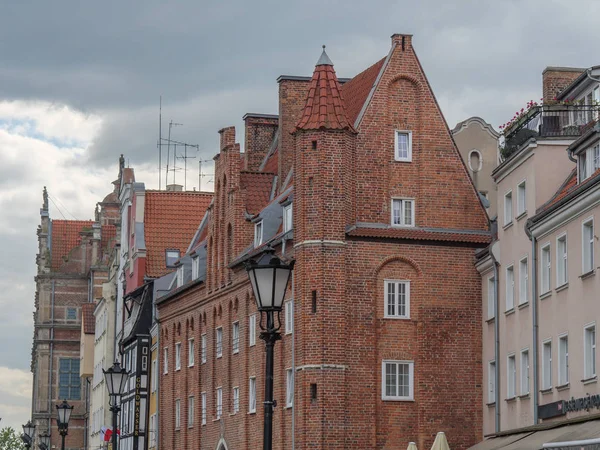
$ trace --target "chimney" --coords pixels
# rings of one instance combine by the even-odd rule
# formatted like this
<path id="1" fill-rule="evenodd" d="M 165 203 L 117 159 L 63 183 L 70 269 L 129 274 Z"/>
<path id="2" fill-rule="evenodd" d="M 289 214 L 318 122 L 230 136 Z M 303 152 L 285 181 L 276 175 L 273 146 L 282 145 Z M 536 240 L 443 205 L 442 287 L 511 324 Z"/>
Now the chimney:
<path id="1" fill-rule="evenodd" d="M 311 77 L 287 76 L 283 75 L 278 78 L 279 88 L 279 156 L 278 160 L 279 166 L 278 181 L 280 185 L 286 178 L 292 166 L 294 156 L 295 140 L 291 133 L 295 131 L 296 126 L 304 109 Z"/>
<path id="2" fill-rule="evenodd" d="M 400 34 L 396 33 L 391 36 L 392 42 L 393 47 L 395 43 L 401 51 L 408 51 L 412 46 L 412 40 L 413 34 Z"/>
<path id="3" fill-rule="evenodd" d="M 183 190 L 183 186 L 178 184 L 169 184 L 171 185 L 167 185 L 166 190 L 168 192 L 182 192 Z"/>
<path id="4" fill-rule="evenodd" d="M 245 125 L 245 152 L 244 169 L 250 171 L 257 171 L 272 145 L 278 129 L 279 119 L 277 115 L 257 114 L 248 113 L 243 118 Z"/>
<path id="5" fill-rule="evenodd" d="M 546 67 L 542 73 L 543 81 L 543 99 L 547 101 L 549 100 L 553 100 L 568 86 L 579 76 L 586 70 L 582 68 L 562 67 Z"/>

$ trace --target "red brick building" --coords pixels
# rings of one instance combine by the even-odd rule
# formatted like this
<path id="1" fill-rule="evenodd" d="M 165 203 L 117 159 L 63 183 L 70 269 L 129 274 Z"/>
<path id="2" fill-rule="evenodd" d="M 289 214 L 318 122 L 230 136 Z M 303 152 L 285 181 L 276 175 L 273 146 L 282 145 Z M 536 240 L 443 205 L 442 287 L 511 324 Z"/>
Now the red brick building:
<path id="1" fill-rule="evenodd" d="M 215 157 L 215 197 L 185 257 L 180 260 L 174 289 L 157 301 L 160 334 L 159 439 L 160 449 L 254 449 L 262 447 L 265 346 L 259 339 L 259 319 L 243 262 L 272 246 L 283 259 L 296 259 L 294 275 L 282 315 L 282 341 L 275 346 L 275 382 L 274 449 L 404 449 L 411 440 L 428 449 L 438 431 L 445 431 L 452 449 L 467 448 L 482 439 L 481 388 L 481 318 L 480 279 L 474 267 L 474 250 L 489 243 L 487 218 L 414 50 L 411 35 L 394 35 L 388 55 L 347 82 L 340 82 L 325 51 L 320 57 L 312 77 L 279 77 L 279 116 L 251 114 L 245 115 L 245 153 L 241 155 L 233 127 L 220 130 L 220 152 Z"/>

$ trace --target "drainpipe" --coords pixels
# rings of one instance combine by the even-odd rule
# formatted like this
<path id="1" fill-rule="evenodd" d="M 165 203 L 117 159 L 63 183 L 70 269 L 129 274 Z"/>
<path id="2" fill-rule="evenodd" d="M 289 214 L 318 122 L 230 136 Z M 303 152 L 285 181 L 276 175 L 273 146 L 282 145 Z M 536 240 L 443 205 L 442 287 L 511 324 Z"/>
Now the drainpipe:
<path id="1" fill-rule="evenodd" d="M 89 395 L 90 397 L 90 392 L 89 388 L 91 383 L 89 377 L 85 377 L 86 382 L 85 403 L 85 409 L 87 413 L 85 420 L 84 433 L 84 449 L 88 450 L 88 436 L 89 416 L 90 400 Z"/>
<path id="2" fill-rule="evenodd" d="M 495 303 L 494 308 L 495 319 L 494 320 L 494 340 L 495 374 L 495 432 L 497 433 L 501 431 L 500 394 L 500 355 L 499 316 L 500 309 L 499 306 L 499 276 L 498 263 L 494 255 L 493 248 L 497 241 L 494 241 L 490 247 L 490 256 L 493 262 L 494 278 L 495 281 L 494 288 Z"/>
<path id="3" fill-rule="evenodd" d="M 295 413 L 296 397 L 295 393 L 296 389 L 295 376 L 296 372 L 295 355 L 295 339 L 297 331 L 295 322 L 295 318 L 296 314 L 293 314 L 293 323 L 292 327 L 293 331 L 292 336 L 292 371 L 294 391 L 294 397 L 292 405 L 292 421 L 291 426 L 292 430 L 292 450 L 295 450 Z M 294 271 L 292 271 L 292 295 L 294 310 L 296 305 L 295 294 Z"/>
<path id="4" fill-rule="evenodd" d="M 156 382 L 157 388 L 155 395 L 156 401 L 156 413 L 155 446 L 156 450 L 160 449 L 160 425 L 160 409 L 159 405 L 160 393 L 160 375 L 161 371 L 160 364 L 160 358 L 161 354 L 160 349 L 160 323 L 158 317 L 158 310 L 156 314 L 157 332 L 157 346 L 156 350 L 157 366 L 156 377 L 159 379 L 157 383 Z M 155 381 L 151 380 L 151 384 Z"/>
<path id="5" fill-rule="evenodd" d="M 539 402 L 538 391 L 539 387 L 538 376 L 539 371 L 538 360 L 538 340 L 539 330 L 538 315 L 537 292 L 537 242 L 530 229 L 531 223 L 528 219 L 525 229 L 527 235 L 532 243 L 532 270 L 531 274 L 532 296 L 532 319 L 533 337 L 532 349 L 533 371 L 533 405 L 534 409 L 533 413 L 534 421 L 534 425 L 539 424 L 538 410 Z"/>
<path id="6" fill-rule="evenodd" d="M 569 160 L 571 160 L 573 162 L 577 163 L 577 159 L 575 157 L 574 159 L 573 153 L 569 148 L 568 151 L 568 156 Z"/>
<path id="7" fill-rule="evenodd" d="M 50 345 L 49 354 L 50 358 L 49 365 L 49 375 L 48 398 L 48 409 L 49 413 L 48 426 L 48 430 L 51 430 L 52 405 L 53 372 L 53 358 L 54 336 L 54 329 L 55 325 L 54 321 L 55 301 L 55 280 L 52 280 L 51 301 L 51 318 L 50 341 Z"/>

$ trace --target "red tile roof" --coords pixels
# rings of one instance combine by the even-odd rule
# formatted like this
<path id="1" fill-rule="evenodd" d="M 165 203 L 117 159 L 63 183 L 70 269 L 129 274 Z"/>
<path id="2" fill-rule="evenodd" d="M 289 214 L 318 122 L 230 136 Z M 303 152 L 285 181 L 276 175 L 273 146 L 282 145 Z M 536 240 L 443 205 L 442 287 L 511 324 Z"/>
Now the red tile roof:
<path id="1" fill-rule="evenodd" d="M 64 258 L 68 256 L 71 251 L 81 244 L 80 232 L 84 229 L 91 229 L 93 222 L 91 221 L 63 220 L 53 220 L 51 234 L 51 266 L 52 270 L 58 270 L 65 263 Z"/>
<path id="2" fill-rule="evenodd" d="M 600 169 L 596 170 L 592 175 L 581 183 L 577 184 L 577 169 L 575 168 L 569 175 L 555 194 L 549 201 L 544 204 L 536 211 L 536 215 L 545 211 L 557 203 L 576 189 L 591 182 L 600 176 Z"/>
<path id="3" fill-rule="evenodd" d="M 82 311 L 82 316 L 83 330 L 85 334 L 95 334 L 95 318 L 93 314 L 95 307 L 95 303 L 86 303 L 82 305 L 81 313 Z"/>
<path id="4" fill-rule="evenodd" d="M 300 120 L 297 125 L 297 129 L 309 130 L 326 129 L 345 129 L 354 130 L 346 112 L 340 84 L 338 80 L 332 65 L 326 64 L 322 64 L 316 66 L 310 83 L 305 107 Z"/>
<path id="5" fill-rule="evenodd" d="M 278 158 L 279 154 L 278 149 L 275 149 L 275 151 L 269 155 L 261 171 L 264 172 L 277 174 L 278 172 Z"/>
<path id="6" fill-rule="evenodd" d="M 156 278 L 164 275 L 172 269 L 166 268 L 165 249 L 177 249 L 183 255 L 194 236 L 199 224 L 212 200 L 214 193 L 202 192 L 180 192 L 154 191 L 148 190 L 145 195 L 144 229 L 147 254 L 146 259 L 146 276 Z"/>
<path id="7" fill-rule="evenodd" d="M 352 230 L 347 233 L 350 236 L 381 238 L 387 238 L 417 240 L 438 241 L 460 242 L 482 244 L 489 244 L 491 241 L 491 235 L 489 234 L 462 232 L 447 230 L 435 231 L 411 228 L 374 228 L 360 227 Z"/>
<path id="8" fill-rule="evenodd" d="M 103 225 L 101 231 L 101 248 L 104 250 L 113 248 L 116 242 L 116 225 Z"/>
<path id="9" fill-rule="evenodd" d="M 353 125 L 354 124 L 371 90 L 384 63 L 385 58 L 382 58 L 381 60 L 357 75 L 342 86 L 341 90 L 343 94 L 348 117 Z"/>
<path id="10" fill-rule="evenodd" d="M 246 207 L 247 212 L 251 214 L 258 214 L 269 202 L 273 188 L 274 174 L 261 172 L 252 172 L 244 171 L 240 173 L 240 181 L 241 189 L 245 191 Z"/>

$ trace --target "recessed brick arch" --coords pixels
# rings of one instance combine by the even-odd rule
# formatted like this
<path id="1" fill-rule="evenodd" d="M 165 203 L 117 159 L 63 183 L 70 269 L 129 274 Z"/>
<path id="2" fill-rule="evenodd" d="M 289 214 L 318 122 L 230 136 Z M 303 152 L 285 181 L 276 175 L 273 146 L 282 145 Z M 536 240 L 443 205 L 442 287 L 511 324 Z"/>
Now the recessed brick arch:
<path id="1" fill-rule="evenodd" d="M 407 257 L 399 255 L 395 255 L 386 258 L 375 268 L 372 279 L 375 280 L 379 274 L 382 269 L 387 265 L 393 262 L 398 261 L 408 264 L 414 268 L 417 273 L 419 277 L 423 274 L 422 270 L 418 264 L 414 259 Z"/>

